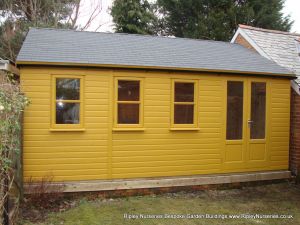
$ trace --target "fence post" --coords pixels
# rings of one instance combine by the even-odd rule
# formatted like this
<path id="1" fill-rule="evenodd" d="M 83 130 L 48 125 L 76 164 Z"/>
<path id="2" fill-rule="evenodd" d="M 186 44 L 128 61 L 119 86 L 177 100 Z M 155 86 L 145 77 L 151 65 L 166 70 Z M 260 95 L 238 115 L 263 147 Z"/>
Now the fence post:
<path id="1" fill-rule="evenodd" d="M 9 183 L 7 175 L 5 175 L 4 178 L 4 192 L 5 196 L 3 197 L 5 197 L 4 201 L 4 205 L 3 209 L 4 207 L 3 213 L 4 225 L 9 225 L 9 196 L 8 191 L 9 191 L 8 189 Z"/>

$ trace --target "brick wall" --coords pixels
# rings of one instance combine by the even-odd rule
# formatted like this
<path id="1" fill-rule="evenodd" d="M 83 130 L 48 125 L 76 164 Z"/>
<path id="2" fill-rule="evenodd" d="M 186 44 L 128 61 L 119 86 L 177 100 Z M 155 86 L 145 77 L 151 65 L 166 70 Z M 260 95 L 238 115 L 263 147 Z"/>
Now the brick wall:
<path id="1" fill-rule="evenodd" d="M 291 172 L 295 175 L 299 174 L 300 172 L 300 97 L 292 88 L 291 91 L 291 117 L 290 138 L 290 165 L 289 165 Z"/>
<path id="2" fill-rule="evenodd" d="M 235 42 L 236 43 L 241 45 L 245 47 L 246 48 L 247 48 L 256 52 L 256 51 L 249 42 L 245 39 L 239 34 L 236 39 Z"/>

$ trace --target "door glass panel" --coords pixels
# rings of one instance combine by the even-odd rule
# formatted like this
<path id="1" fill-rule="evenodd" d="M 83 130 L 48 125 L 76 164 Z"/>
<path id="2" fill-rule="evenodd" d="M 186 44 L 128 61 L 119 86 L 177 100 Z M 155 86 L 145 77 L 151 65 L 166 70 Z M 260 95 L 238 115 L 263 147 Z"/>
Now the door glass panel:
<path id="1" fill-rule="evenodd" d="M 252 82 L 251 85 L 251 117 L 250 138 L 253 139 L 264 139 L 265 137 L 265 130 L 266 110 L 266 83 L 258 82 Z"/>
<path id="2" fill-rule="evenodd" d="M 227 84 L 227 116 L 226 139 L 229 140 L 238 140 L 242 139 L 243 131 L 243 92 L 244 86 L 242 81 L 228 81 Z"/>

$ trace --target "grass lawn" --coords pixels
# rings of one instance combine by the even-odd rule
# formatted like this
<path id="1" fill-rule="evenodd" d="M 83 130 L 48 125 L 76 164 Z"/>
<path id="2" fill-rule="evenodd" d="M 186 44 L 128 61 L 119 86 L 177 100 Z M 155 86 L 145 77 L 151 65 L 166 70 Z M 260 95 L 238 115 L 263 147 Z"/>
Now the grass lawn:
<path id="1" fill-rule="evenodd" d="M 123 225 L 130 224 L 137 225 L 144 224 L 148 225 L 157 224 L 204 224 L 216 225 L 225 224 L 243 225 L 260 224 L 282 225 L 286 224 L 293 225 L 300 225 L 300 186 L 290 183 L 283 183 L 273 184 L 251 187 L 245 187 L 241 189 L 221 190 L 198 191 L 191 193 L 183 192 L 168 194 L 110 199 L 97 199 L 89 200 L 86 198 L 78 199 L 73 207 L 63 212 L 49 212 L 45 220 L 33 223 L 25 219 L 21 219 L 20 224 L 24 224 L 61 225 Z M 216 215 L 226 216 L 243 214 L 278 215 L 290 215 L 294 218 L 276 219 L 267 219 L 257 218 L 247 219 L 243 218 L 237 219 L 221 219 L 194 218 L 196 219 L 179 218 L 139 219 L 129 219 L 124 218 L 124 214 L 131 215 L 157 215 L 155 216 L 176 215 L 186 216 L 189 214 L 195 214 L 200 217 L 207 214 L 211 216 Z"/>

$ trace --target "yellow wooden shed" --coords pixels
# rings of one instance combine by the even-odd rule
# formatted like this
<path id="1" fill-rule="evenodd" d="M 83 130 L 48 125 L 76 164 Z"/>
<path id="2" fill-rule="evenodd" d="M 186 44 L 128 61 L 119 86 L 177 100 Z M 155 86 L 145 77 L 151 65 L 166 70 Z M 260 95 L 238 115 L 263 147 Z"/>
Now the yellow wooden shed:
<path id="1" fill-rule="evenodd" d="M 251 51 L 236 44 L 211 41 L 123 34 L 99 33 L 49 29 L 30 29 L 17 59 L 22 87 L 31 102 L 25 111 L 24 119 L 23 156 L 24 179 L 39 180 L 51 176 L 55 182 L 63 182 L 66 186 L 66 191 L 100 190 L 176 186 L 223 183 L 288 178 L 290 103 L 290 80 L 296 77 L 293 73 Z"/>

